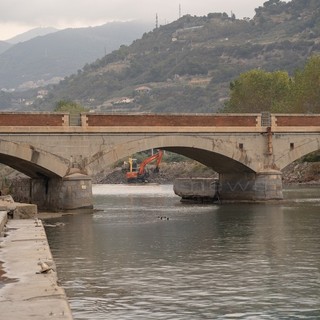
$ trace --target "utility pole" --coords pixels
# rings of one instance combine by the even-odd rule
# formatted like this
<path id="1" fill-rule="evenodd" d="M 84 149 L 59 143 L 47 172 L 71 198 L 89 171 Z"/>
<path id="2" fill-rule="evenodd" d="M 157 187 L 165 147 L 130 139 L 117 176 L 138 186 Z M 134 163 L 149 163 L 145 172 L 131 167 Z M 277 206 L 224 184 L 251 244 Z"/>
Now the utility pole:
<path id="1" fill-rule="evenodd" d="M 179 20 L 181 17 L 181 4 L 179 2 Z"/>
<path id="2" fill-rule="evenodd" d="M 156 12 L 156 29 L 158 29 L 158 14 Z"/>

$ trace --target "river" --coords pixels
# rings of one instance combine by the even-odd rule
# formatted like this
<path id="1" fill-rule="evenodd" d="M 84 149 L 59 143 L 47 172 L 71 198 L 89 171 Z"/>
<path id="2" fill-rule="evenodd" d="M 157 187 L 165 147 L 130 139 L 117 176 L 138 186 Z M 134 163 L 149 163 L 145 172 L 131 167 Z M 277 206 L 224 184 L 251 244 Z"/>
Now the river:
<path id="1" fill-rule="evenodd" d="M 242 204 L 198 205 L 182 204 L 179 198 L 173 194 L 172 186 L 156 186 L 95 185 L 93 191 L 96 211 L 92 214 L 68 215 L 48 223 L 63 222 L 64 226 L 46 228 L 51 250 L 58 268 L 58 275 L 69 299 L 74 319 L 156 320 L 161 319 L 187 320 L 210 319 L 320 319 L 320 188 L 296 188 L 285 190 L 285 198 L 292 201 L 276 204 Z"/>

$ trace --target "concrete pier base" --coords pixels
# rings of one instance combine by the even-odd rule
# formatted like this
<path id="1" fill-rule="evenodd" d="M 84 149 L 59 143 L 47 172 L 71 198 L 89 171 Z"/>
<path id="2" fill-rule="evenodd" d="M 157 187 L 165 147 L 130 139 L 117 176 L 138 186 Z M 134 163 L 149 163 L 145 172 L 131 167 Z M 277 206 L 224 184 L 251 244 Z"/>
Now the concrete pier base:
<path id="1" fill-rule="evenodd" d="M 251 200 L 255 201 L 262 200 L 279 200 L 283 199 L 282 184 L 282 174 L 280 171 L 272 170 L 262 172 L 254 173 L 221 174 L 220 175 L 220 195 L 223 200 Z"/>
<path id="2" fill-rule="evenodd" d="M 269 170 L 264 172 L 254 173 L 220 174 L 219 182 L 212 178 L 186 178 L 176 179 L 174 182 L 174 192 L 182 198 L 182 200 L 191 200 L 199 202 L 227 200 L 234 201 L 256 201 L 279 200 L 283 199 L 282 184 L 282 175 L 281 171 Z"/>
<path id="3" fill-rule="evenodd" d="M 31 203 L 35 204 L 41 210 L 58 211 L 80 209 L 89 209 L 93 208 L 92 184 L 89 176 L 78 173 L 74 173 L 62 178 L 52 178 L 48 179 L 44 178 L 40 179 L 25 179 L 22 181 L 17 181 L 12 184 L 12 192 L 13 198 L 20 202 Z"/>
<path id="4" fill-rule="evenodd" d="M 70 210 L 86 208 L 93 208 L 92 186 L 90 177 L 79 173 L 74 173 L 62 178 L 64 179 L 53 178 L 47 181 L 42 180 L 38 181 L 33 181 L 32 194 L 32 202 L 37 204 L 40 209 L 59 210 Z"/>
<path id="5" fill-rule="evenodd" d="M 89 176 L 77 173 L 64 177 L 63 179 L 58 201 L 60 203 L 63 210 L 86 209 L 92 209 L 93 207 L 92 184 L 91 179 Z"/>
<path id="6" fill-rule="evenodd" d="M 173 189 L 176 194 L 182 198 L 182 201 L 203 202 L 212 202 L 217 200 L 217 193 L 218 181 L 213 178 L 179 178 L 174 181 Z"/>

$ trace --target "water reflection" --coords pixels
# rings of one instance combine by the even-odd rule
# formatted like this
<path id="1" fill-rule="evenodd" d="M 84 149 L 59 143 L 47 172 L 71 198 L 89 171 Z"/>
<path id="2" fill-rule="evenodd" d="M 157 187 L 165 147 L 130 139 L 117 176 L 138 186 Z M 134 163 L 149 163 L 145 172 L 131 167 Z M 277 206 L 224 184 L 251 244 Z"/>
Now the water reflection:
<path id="1" fill-rule="evenodd" d="M 102 210 L 91 215 L 65 216 L 66 226 L 59 228 L 49 228 L 47 232 L 52 251 L 58 266 L 59 276 L 67 292 L 75 319 L 320 319 L 320 264 L 319 260 L 320 246 L 319 208 L 317 204 L 300 201 L 293 206 L 275 205 L 242 205 L 204 206 L 184 205 L 165 188 L 155 190 L 154 195 L 148 193 L 126 194 L 123 188 L 117 194 L 113 186 L 113 195 L 103 195 L 101 190 L 95 198 L 97 208 Z M 161 220 L 165 215 L 170 220 Z"/>

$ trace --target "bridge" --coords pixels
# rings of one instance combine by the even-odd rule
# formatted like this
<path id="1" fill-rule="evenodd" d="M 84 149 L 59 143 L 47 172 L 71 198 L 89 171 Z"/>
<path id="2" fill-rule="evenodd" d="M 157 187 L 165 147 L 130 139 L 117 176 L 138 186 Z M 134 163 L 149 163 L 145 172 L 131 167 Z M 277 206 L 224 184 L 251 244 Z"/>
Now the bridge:
<path id="1" fill-rule="evenodd" d="M 25 174 L 31 178 L 30 200 L 43 208 L 68 209 L 92 206 L 91 177 L 109 167 L 119 160 L 138 152 L 154 148 L 159 148 L 186 156 L 214 169 L 219 174 L 221 199 L 248 200 L 282 199 L 282 189 L 281 170 L 294 161 L 309 153 L 320 149 L 320 115 L 309 114 L 303 115 L 270 114 L 266 113 L 258 114 L 110 114 L 82 113 L 75 117 L 67 113 L 19 113 L 1 112 L 0 117 L 0 162 Z"/>

